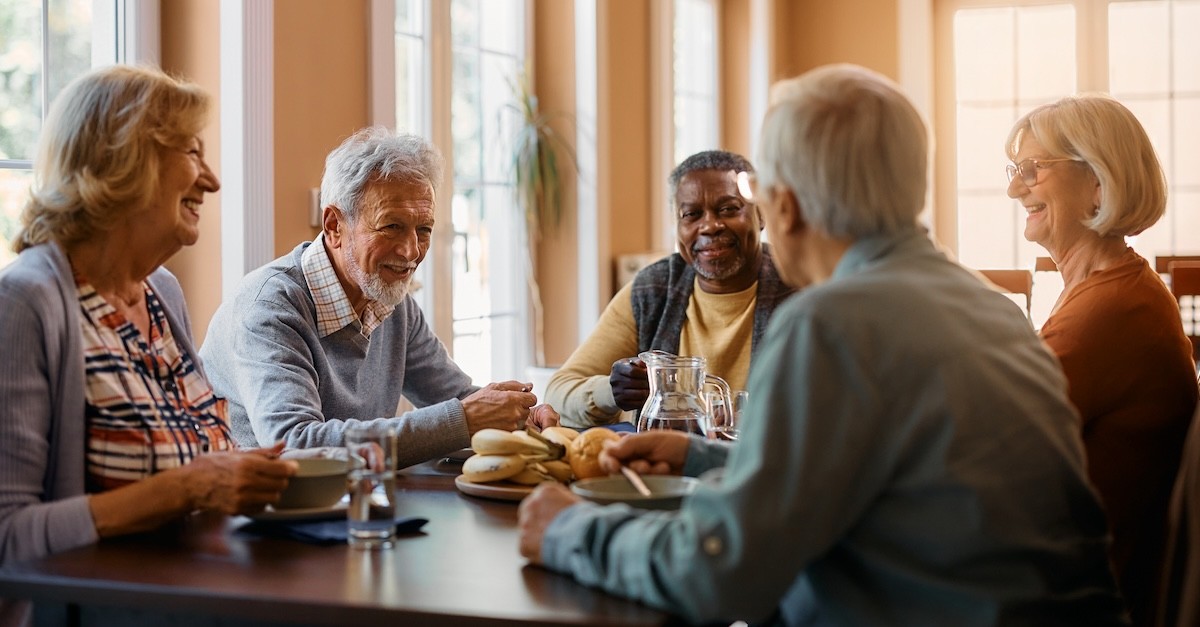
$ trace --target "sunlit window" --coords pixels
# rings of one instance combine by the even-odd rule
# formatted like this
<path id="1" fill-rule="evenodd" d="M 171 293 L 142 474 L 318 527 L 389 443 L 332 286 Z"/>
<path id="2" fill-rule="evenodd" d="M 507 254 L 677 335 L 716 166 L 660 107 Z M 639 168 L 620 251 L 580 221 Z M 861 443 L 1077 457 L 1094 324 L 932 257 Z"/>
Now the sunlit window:
<path id="1" fill-rule="evenodd" d="M 426 114 L 428 106 L 426 73 L 428 65 L 428 59 L 425 35 L 427 24 L 425 0 L 397 0 L 395 4 L 395 100 L 396 126 L 399 130 L 419 134 L 426 132 Z"/>
<path id="2" fill-rule="evenodd" d="M 450 237 L 435 237 L 435 247 L 420 268 L 422 289 L 415 295 L 435 333 L 442 338 L 457 363 L 479 384 L 506 379 L 523 379 L 533 351 L 529 321 L 524 218 L 514 201 L 510 146 L 517 120 L 514 89 L 526 64 L 525 0 L 396 0 L 373 4 L 372 19 L 394 24 L 383 45 L 372 41 L 373 58 L 390 71 L 372 75 L 372 89 L 390 95 L 391 101 L 375 103 L 389 113 L 374 122 L 393 124 L 399 129 L 431 137 L 446 158 L 449 180 L 444 182 L 437 208 L 436 229 Z"/>
<path id="3" fill-rule="evenodd" d="M 1133 111 L 1149 134 L 1167 175 L 1169 189 L 1167 214 L 1158 224 L 1132 240 L 1134 247 L 1149 258 L 1159 254 L 1192 254 L 1200 252 L 1200 0 L 1148 1 L 1110 3 L 1108 11 L 1109 67 L 1107 90 Z"/>
<path id="4" fill-rule="evenodd" d="M 17 231 L 20 212 L 28 197 L 32 176 L 32 163 L 37 137 L 50 102 L 69 81 L 91 67 L 93 55 L 92 27 L 93 0 L 50 0 L 44 3 L 30 1 L 0 2 L 0 266 L 6 265 L 13 257 L 10 241 Z"/>
<path id="5" fill-rule="evenodd" d="M 673 70 L 674 102 L 673 112 L 674 130 L 674 165 L 696 152 L 718 148 L 717 37 L 717 24 L 716 7 L 713 0 L 674 0 L 673 52 L 674 66 Z"/>

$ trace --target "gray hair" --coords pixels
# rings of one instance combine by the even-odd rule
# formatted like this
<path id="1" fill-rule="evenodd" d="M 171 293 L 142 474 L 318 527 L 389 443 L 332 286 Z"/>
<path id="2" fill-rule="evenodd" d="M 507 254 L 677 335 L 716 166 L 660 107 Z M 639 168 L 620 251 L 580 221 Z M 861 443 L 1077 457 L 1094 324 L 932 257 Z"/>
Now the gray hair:
<path id="1" fill-rule="evenodd" d="M 368 183 L 377 180 L 430 185 L 436 199 L 443 173 L 443 159 L 436 147 L 426 139 L 412 134 L 394 133 L 380 125 L 360 130 L 345 140 L 327 156 L 320 191 L 322 206 L 337 206 L 352 225 L 356 220 L 363 193 Z"/>
<path id="2" fill-rule="evenodd" d="M 927 185 L 928 130 L 919 113 L 891 80 L 865 68 L 847 63 L 820 67 L 795 78 L 779 82 L 771 89 L 771 106 L 763 122 L 758 160 L 760 189 L 767 190 L 776 185 L 784 185 L 796 195 L 804 220 L 832 237 L 850 239 L 914 230 L 924 205 Z"/>
<path id="3" fill-rule="evenodd" d="M 1095 216 L 1082 223 L 1102 236 L 1119 236 L 1136 235 L 1153 225 L 1165 214 L 1167 195 L 1166 178 L 1148 135 L 1133 114 L 1119 102 L 1104 94 L 1084 94 L 1065 98 L 1035 108 L 1015 123 L 1005 144 L 1009 159 L 1015 158 L 1021 139 L 1028 133 L 1049 153 L 1048 157 L 1077 159 L 1085 163 L 1099 181 L 1101 193 L 1100 206 Z"/>
<path id="4" fill-rule="evenodd" d="M 683 177 L 695 171 L 711 170 L 741 172 L 743 171 L 751 173 L 755 171 L 750 161 L 741 155 L 732 152 L 720 150 L 709 150 L 696 153 L 688 157 L 673 169 L 668 179 L 671 200 L 673 205 L 679 184 Z"/>

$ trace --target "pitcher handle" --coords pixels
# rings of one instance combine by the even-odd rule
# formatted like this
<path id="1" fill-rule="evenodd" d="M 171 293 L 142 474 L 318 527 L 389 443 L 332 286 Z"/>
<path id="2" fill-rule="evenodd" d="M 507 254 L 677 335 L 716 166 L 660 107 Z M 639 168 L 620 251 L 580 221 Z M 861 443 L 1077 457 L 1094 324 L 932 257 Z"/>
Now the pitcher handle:
<path id="1" fill-rule="evenodd" d="M 709 374 L 705 374 L 705 386 L 711 385 L 717 389 L 722 399 L 723 407 L 725 412 L 732 412 L 733 408 L 731 387 L 724 379 L 716 375 Z M 715 439 L 716 437 L 711 427 L 715 426 L 717 418 L 715 408 L 710 405 L 707 409 L 707 421 L 703 426 L 707 439 Z"/>

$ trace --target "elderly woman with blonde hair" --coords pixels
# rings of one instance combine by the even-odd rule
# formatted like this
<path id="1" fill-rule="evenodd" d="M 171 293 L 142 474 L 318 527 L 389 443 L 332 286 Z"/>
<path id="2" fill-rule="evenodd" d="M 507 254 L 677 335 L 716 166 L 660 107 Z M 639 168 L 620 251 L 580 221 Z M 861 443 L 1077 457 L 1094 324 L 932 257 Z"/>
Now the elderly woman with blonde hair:
<path id="1" fill-rule="evenodd" d="M 196 86 L 172 78 L 155 69 L 115 66 L 88 73 L 68 85 L 56 99 L 44 126 L 35 160 L 35 182 L 15 245 L 19 255 L 0 275 L 0 438 L 0 564 L 71 549 L 106 537 L 151 529 L 197 510 L 249 514 L 277 500 L 296 464 L 278 459 L 278 450 L 236 451 L 226 421 L 224 400 L 213 395 L 193 346 L 191 327 L 178 281 L 160 265 L 182 248 L 197 241 L 203 197 L 218 190 L 219 181 L 206 162 L 200 137 L 211 99 Z M 20 608 L 0 605 L 0 618 L 10 619 Z"/>
<path id="2" fill-rule="evenodd" d="M 1065 287 L 1039 334 L 1060 360 L 1067 379 L 1069 397 L 1081 415 L 1088 473 L 1105 506 L 1113 538 L 1111 558 L 1135 624 L 1149 624 L 1166 534 L 1166 514 L 1173 481 L 1180 463 L 1182 445 L 1197 402 L 1196 372 L 1176 302 L 1156 272 L 1124 240 L 1154 225 L 1166 212 L 1166 181 L 1148 135 L 1131 112 L 1114 99 L 1103 95 L 1080 95 L 1038 107 L 1018 120 L 1007 138 L 1009 196 L 1021 202 L 1027 213 L 1024 237 L 1043 246 L 1059 266 Z"/>

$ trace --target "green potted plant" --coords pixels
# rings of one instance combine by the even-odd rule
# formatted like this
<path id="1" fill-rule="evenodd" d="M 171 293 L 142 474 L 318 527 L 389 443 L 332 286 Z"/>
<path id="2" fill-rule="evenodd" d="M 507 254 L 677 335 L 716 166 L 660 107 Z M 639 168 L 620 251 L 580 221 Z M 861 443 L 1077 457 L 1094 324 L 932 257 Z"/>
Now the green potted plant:
<path id="1" fill-rule="evenodd" d="M 517 117 L 511 144 L 511 166 L 515 184 L 514 190 L 515 202 L 524 212 L 527 237 L 526 273 L 533 315 L 534 352 L 537 366 L 545 366 L 544 333 L 544 310 L 536 274 L 537 246 L 543 232 L 556 230 L 562 220 L 563 204 L 563 174 L 568 171 L 578 173 L 578 167 L 573 148 L 551 124 L 557 119 L 571 120 L 565 113 L 545 113 L 539 109 L 538 97 L 531 88 L 528 71 L 524 71 L 507 81 L 513 91 L 514 101 L 507 106 Z"/>

